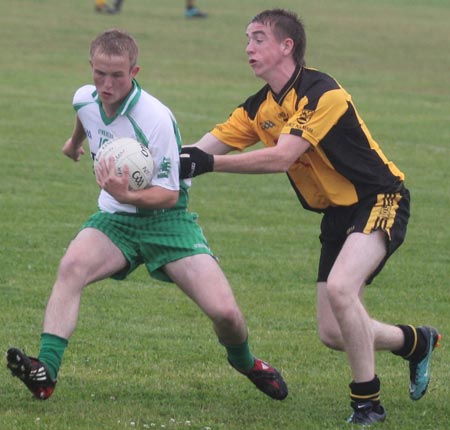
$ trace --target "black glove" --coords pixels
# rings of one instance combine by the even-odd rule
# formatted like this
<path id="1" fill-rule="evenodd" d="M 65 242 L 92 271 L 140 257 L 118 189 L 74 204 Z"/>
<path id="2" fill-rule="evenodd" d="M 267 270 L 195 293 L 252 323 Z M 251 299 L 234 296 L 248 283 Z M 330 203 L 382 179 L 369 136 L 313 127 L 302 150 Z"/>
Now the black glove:
<path id="1" fill-rule="evenodd" d="M 186 146 L 187 147 L 182 147 L 180 157 L 180 179 L 192 178 L 205 173 L 213 171 L 214 165 L 214 156 L 203 151 L 198 148 Z"/>

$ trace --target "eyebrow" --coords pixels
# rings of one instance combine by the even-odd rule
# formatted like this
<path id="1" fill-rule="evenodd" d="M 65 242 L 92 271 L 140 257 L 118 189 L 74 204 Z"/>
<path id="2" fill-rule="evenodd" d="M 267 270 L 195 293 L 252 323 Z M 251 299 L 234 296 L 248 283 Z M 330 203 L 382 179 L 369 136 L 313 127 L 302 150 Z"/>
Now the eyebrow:
<path id="1" fill-rule="evenodd" d="M 261 35 L 266 36 L 266 33 L 264 31 L 260 30 L 257 30 L 252 32 L 249 34 L 250 33 L 246 33 L 246 35 L 247 37 Z"/>

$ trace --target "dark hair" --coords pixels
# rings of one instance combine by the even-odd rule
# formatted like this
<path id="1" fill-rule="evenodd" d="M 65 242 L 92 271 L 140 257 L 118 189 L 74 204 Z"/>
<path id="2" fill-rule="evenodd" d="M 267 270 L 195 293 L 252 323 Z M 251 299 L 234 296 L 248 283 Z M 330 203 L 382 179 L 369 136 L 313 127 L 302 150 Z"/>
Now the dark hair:
<path id="1" fill-rule="evenodd" d="M 271 26 L 275 37 L 280 41 L 286 38 L 292 39 L 294 43 L 293 56 L 295 62 L 301 66 L 305 65 L 305 61 L 304 59 L 306 47 L 306 36 L 304 26 L 296 13 L 284 9 L 274 8 L 276 9 L 265 10 L 255 16 L 251 21 L 251 23 L 258 23 Z"/>
<path id="2" fill-rule="evenodd" d="M 128 56 L 130 63 L 130 67 L 133 68 L 136 64 L 139 50 L 135 39 L 127 32 L 117 29 L 110 29 L 100 34 L 91 42 L 90 53 L 91 59 L 98 49 L 100 52 L 109 56 Z"/>

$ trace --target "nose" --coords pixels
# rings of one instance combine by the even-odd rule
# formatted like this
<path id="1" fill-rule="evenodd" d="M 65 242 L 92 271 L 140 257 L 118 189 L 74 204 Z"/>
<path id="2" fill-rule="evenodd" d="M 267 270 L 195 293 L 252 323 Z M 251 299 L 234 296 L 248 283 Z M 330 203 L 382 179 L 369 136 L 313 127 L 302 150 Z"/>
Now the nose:
<path id="1" fill-rule="evenodd" d="M 113 79 L 111 76 L 106 75 L 104 79 L 104 83 L 105 87 L 110 88 L 112 87 Z"/>

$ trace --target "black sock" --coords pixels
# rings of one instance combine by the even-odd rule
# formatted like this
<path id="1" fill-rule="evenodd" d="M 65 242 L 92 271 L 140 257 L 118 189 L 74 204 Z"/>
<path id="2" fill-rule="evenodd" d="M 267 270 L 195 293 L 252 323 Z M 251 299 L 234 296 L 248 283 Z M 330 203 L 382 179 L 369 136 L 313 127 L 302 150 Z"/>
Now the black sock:
<path id="1" fill-rule="evenodd" d="M 422 332 L 411 325 L 397 325 L 403 332 L 405 340 L 403 347 L 397 351 L 393 351 L 393 354 L 398 355 L 409 361 L 419 361 L 423 356 L 426 350 L 427 342 Z"/>
<path id="2" fill-rule="evenodd" d="M 380 405 L 380 381 L 376 375 L 371 381 L 357 383 L 353 381 L 349 386 L 351 391 L 350 396 L 352 402 L 361 403 L 367 402 L 369 401 L 373 403 L 373 405 Z"/>

